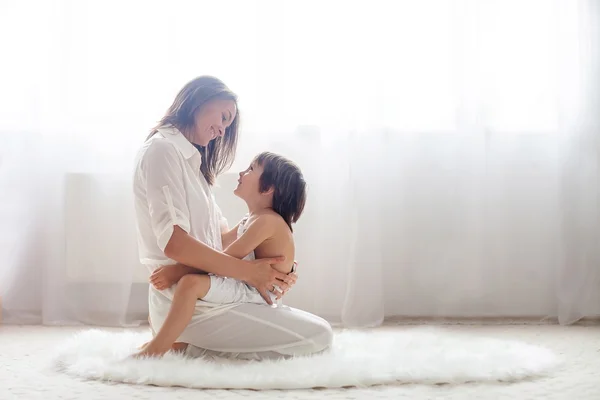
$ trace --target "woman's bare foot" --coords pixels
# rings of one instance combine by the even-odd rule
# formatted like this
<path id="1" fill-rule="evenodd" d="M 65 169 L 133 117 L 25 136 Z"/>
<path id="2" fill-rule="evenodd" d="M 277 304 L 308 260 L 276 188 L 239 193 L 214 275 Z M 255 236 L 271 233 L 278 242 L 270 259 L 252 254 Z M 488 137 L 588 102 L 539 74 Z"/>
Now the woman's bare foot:
<path id="1" fill-rule="evenodd" d="M 157 357 L 162 356 L 170 350 L 170 348 L 160 348 L 155 346 L 150 342 L 143 346 L 143 348 L 137 353 L 131 356 L 135 358 Z"/>
<path id="2" fill-rule="evenodd" d="M 177 352 L 184 352 L 187 348 L 188 344 L 187 343 L 177 342 L 172 345 L 171 350 Z"/>
<path id="3" fill-rule="evenodd" d="M 164 349 L 152 344 L 152 342 L 148 342 L 139 348 L 141 351 L 131 356 L 134 358 L 159 357 L 165 354 L 169 351 L 182 352 L 186 350 L 188 344 L 179 342 L 173 344 L 170 348 Z"/>

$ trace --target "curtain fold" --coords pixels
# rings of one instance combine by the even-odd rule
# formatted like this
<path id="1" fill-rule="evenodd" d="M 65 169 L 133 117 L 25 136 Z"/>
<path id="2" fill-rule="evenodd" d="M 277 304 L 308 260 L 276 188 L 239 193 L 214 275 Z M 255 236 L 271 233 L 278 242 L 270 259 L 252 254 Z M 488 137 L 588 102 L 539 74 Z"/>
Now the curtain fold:
<path id="1" fill-rule="evenodd" d="M 232 226 L 245 212 L 243 203 L 232 195 L 237 173 L 260 151 L 271 150 L 289 157 L 300 165 L 310 186 L 306 210 L 295 229 L 301 279 L 284 301 L 345 326 L 376 326 L 389 316 L 510 317 L 557 317 L 563 325 L 600 314 L 600 122 L 599 3 L 592 0 L 462 1 L 242 1 L 106 2 L 101 1 L 7 2 L 0 6 L 0 42 L 13 56 L 0 73 L 0 249 L 5 256 L 0 266 L 0 289 L 4 323 L 135 325 L 146 320 L 147 271 L 138 263 L 131 182 L 134 153 L 185 82 L 200 74 L 215 74 L 239 95 L 242 125 L 238 157 L 231 171 L 220 178 L 214 194 Z"/>
<path id="2" fill-rule="evenodd" d="M 562 60 L 561 66 L 563 71 L 569 71 L 574 78 L 570 84 L 563 82 L 562 90 L 563 112 L 561 116 L 562 127 L 569 138 L 564 147 L 564 163 L 561 167 L 561 195 L 562 225 L 561 238 L 564 246 L 557 280 L 558 316 L 561 323 L 569 324 L 591 315 L 598 316 L 597 306 L 600 302 L 600 210 L 600 34 L 600 3 L 595 0 L 578 3 L 577 12 L 569 7 L 562 8 L 565 16 L 560 26 L 563 35 L 560 43 L 567 57 Z M 576 41 L 579 45 L 573 46 L 571 41 Z"/>

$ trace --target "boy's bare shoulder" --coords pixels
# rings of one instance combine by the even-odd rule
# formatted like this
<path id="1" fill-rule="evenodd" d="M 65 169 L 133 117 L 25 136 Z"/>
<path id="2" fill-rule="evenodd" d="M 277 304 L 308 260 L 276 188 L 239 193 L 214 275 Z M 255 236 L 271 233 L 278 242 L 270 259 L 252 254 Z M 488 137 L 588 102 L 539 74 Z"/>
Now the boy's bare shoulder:
<path id="1" fill-rule="evenodd" d="M 256 222 L 261 221 L 260 223 L 275 228 L 287 227 L 287 224 L 283 218 L 279 214 L 272 210 L 267 210 L 258 216 L 257 217 Z"/>

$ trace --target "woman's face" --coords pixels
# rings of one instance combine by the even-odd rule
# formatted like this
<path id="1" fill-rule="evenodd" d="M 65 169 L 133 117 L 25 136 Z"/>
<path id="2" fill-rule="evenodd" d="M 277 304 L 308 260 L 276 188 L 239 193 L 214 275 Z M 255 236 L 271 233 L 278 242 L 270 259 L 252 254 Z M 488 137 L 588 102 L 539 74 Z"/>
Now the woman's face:
<path id="1" fill-rule="evenodd" d="M 236 106 L 234 100 L 214 100 L 202 106 L 195 116 L 195 124 L 188 136 L 192 143 L 202 146 L 207 146 L 211 140 L 224 135 L 226 130 L 232 123 L 236 115 Z"/>

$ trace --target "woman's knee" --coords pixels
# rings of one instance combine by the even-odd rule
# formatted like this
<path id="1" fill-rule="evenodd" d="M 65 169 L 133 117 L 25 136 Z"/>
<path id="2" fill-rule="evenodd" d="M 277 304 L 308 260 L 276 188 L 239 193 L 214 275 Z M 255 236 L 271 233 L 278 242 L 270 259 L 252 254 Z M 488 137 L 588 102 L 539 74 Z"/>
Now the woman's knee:
<path id="1" fill-rule="evenodd" d="M 319 352 L 330 348 L 333 342 L 333 338 L 334 334 L 331 326 L 328 322 L 323 319 L 318 323 L 319 326 L 313 338 L 313 342 L 315 346 L 315 352 Z"/>
<path id="2" fill-rule="evenodd" d="M 306 346 L 302 346 L 307 354 L 312 354 L 319 353 L 331 347 L 334 335 L 331 325 L 324 319 L 313 314 L 310 319 L 306 321 L 301 333 L 309 341 L 305 341 Z"/>
<path id="3" fill-rule="evenodd" d="M 305 356 L 318 354 L 328 350 L 331 346 L 333 342 L 333 331 L 330 324 L 320 317 L 314 316 L 315 318 L 305 325 L 301 333 L 305 339 L 301 341 L 295 346 L 290 347 L 280 351 L 283 355 L 300 356 Z"/>

